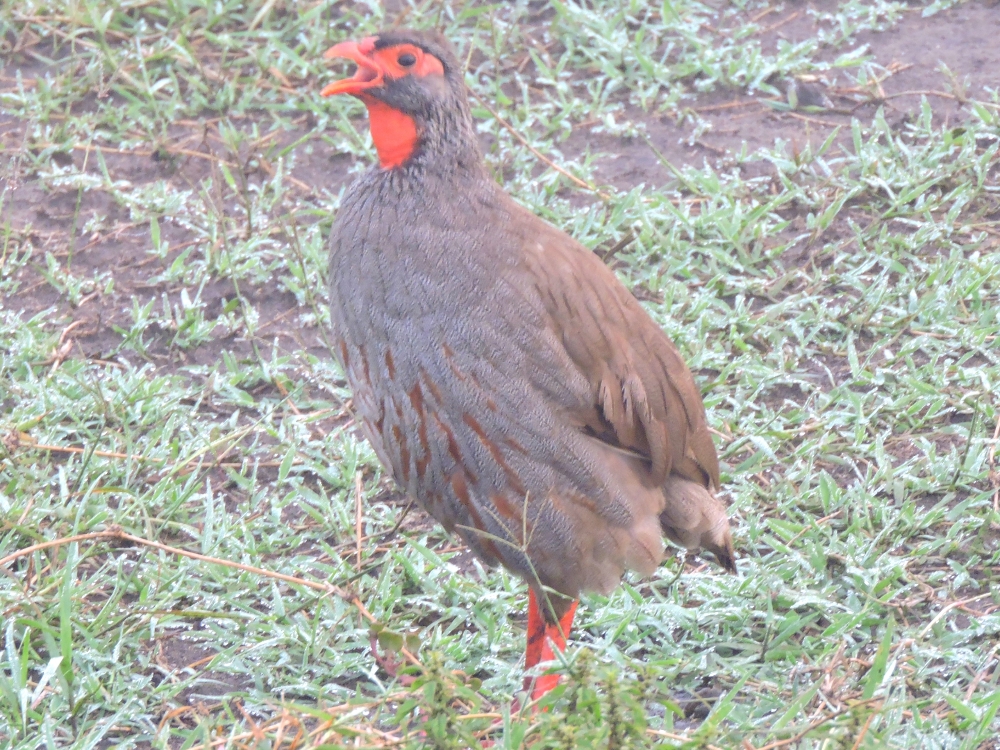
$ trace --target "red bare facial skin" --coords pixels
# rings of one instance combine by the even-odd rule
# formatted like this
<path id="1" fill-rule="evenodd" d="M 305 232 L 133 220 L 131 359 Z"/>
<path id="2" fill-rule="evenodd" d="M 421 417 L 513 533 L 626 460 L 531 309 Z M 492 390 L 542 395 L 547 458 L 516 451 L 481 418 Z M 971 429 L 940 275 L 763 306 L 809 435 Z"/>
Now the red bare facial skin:
<path id="1" fill-rule="evenodd" d="M 344 58 L 357 63 L 357 70 L 353 77 L 329 84 L 321 90 L 322 97 L 343 94 L 356 95 L 368 108 L 372 136 L 382 166 L 385 170 L 399 167 L 411 158 L 417 148 L 419 137 L 417 126 L 412 117 L 392 107 L 365 92 L 384 86 L 389 82 L 411 75 L 421 77 L 432 75 L 444 75 L 444 68 L 440 60 L 415 45 L 401 44 L 375 50 L 377 37 L 367 37 L 358 42 L 348 41 L 337 44 L 324 53 L 325 59 Z"/>

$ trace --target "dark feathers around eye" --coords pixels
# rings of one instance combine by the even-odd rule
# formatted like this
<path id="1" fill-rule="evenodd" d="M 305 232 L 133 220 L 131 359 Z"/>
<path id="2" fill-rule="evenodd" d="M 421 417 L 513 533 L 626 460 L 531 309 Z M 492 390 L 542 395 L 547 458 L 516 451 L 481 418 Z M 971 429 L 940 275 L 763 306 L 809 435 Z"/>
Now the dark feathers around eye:
<path id="1" fill-rule="evenodd" d="M 397 61 L 401 66 L 406 67 L 413 66 L 416 62 L 416 57 L 411 53 L 404 53 L 398 57 Z"/>

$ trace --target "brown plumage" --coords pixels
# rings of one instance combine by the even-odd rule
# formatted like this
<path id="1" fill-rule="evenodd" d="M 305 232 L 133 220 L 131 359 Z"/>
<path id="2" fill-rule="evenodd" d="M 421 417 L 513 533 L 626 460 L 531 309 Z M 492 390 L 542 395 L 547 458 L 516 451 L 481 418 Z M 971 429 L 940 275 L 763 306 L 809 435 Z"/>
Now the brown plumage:
<path id="1" fill-rule="evenodd" d="M 457 533 L 484 562 L 503 564 L 529 582 L 532 594 L 528 663 L 545 656 L 538 642 L 564 635 L 581 591 L 610 592 L 628 568 L 648 576 L 663 559 L 663 535 L 683 547 L 710 549 L 726 569 L 736 570 L 726 511 L 718 499 L 719 467 L 698 388 L 674 345 L 598 256 L 514 202 L 488 175 L 477 143 L 460 68 L 448 44 L 434 34 L 395 31 L 333 47 L 327 54 L 356 61 L 355 77 L 329 85 L 323 94 L 352 93 L 367 104 L 381 163 L 356 181 L 346 193 L 331 234 L 331 324 L 365 434 L 396 481 L 450 531 Z"/>

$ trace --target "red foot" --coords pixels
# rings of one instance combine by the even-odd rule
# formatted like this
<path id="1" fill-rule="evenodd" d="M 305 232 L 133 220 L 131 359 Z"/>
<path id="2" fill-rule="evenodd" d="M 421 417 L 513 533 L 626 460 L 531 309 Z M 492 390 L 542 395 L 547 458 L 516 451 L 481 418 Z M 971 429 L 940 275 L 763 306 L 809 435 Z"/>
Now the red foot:
<path id="1" fill-rule="evenodd" d="M 528 671 L 541 662 L 551 661 L 555 658 L 553 646 L 560 652 L 565 652 L 566 640 L 571 630 L 574 617 L 579 600 L 573 602 L 557 624 L 548 624 L 541 612 L 534 590 L 529 590 L 529 602 L 527 636 L 527 643 L 525 655 L 525 670 Z M 559 675 L 547 674 L 537 678 L 525 677 L 524 691 L 531 691 L 532 700 L 536 700 L 555 687 L 559 681 Z M 532 681 L 534 681 L 534 688 L 532 691 Z"/>

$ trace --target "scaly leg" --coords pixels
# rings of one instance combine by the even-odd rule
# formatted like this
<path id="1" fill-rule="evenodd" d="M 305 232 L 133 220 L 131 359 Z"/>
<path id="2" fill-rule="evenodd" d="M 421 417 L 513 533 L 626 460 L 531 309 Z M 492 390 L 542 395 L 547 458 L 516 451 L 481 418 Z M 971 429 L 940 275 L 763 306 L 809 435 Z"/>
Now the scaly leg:
<path id="1" fill-rule="evenodd" d="M 534 590 L 529 589 L 529 599 L 527 637 L 527 643 L 525 655 L 525 671 L 530 670 L 538 664 L 555 659 L 553 646 L 561 652 L 565 651 L 567 638 L 571 630 L 574 617 L 579 601 L 575 599 L 557 624 L 548 624 L 543 616 Z M 534 679 L 535 685 L 531 695 L 535 701 L 559 683 L 559 675 L 549 674 Z M 526 692 L 531 690 L 532 677 L 525 677 L 524 688 Z"/>

